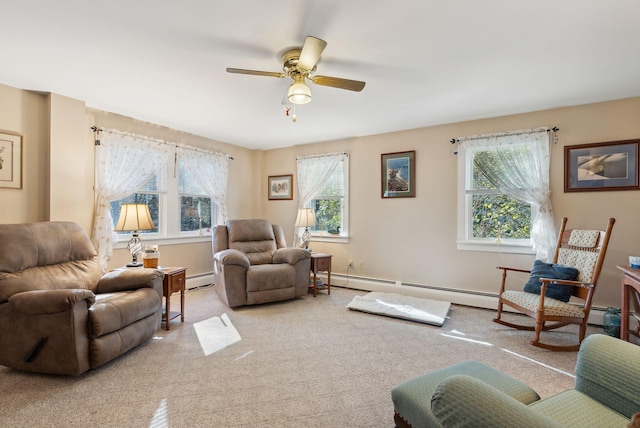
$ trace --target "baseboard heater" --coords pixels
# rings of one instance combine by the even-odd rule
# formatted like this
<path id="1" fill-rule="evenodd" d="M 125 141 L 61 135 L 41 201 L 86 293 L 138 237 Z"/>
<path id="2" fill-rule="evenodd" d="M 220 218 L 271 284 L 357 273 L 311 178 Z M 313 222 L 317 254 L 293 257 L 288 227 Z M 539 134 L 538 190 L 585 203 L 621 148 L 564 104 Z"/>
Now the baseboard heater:
<path id="1" fill-rule="evenodd" d="M 192 275 L 187 275 L 186 282 L 186 289 L 191 289 L 204 286 L 213 284 L 214 276 L 213 272 L 208 272 Z"/>
<path id="2" fill-rule="evenodd" d="M 332 287 L 341 287 L 367 291 L 374 291 L 395 293 L 417 297 L 422 297 L 430 299 L 447 301 L 456 304 L 488 309 L 497 310 L 498 294 L 470 290 L 449 288 L 424 284 L 419 284 L 349 275 L 331 272 Z M 593 306 L 590 313 L 588 323 L 595 325 L 603 325 L 603 315 L 607 308 Z M 517 313 L 518 312 L 504 305 L 504 311 Z M 319 275 L 326 281 L 326 275 Z"/>

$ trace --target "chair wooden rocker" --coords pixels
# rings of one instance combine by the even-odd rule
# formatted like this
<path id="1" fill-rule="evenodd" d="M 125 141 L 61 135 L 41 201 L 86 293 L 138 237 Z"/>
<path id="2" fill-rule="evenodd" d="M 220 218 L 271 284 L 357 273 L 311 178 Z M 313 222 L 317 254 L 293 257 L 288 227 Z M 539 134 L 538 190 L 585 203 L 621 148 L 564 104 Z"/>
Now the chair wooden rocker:
<path id="1" fill-rule="evenodd" d="M 576 268 L 579 274 L 576 281 L 546 278 L 540 278 L 540 295 L 524 291 L 504 290 L 508 271 L 530 273 L 531 271 L 500 266 L 496 267 L 503 272 L 498 304 L 497 317 L 492 321 L 515 329 L 535 331 L 535 338 L 530 343 L 535 346 L 555 351 L 577 351 L 585 336 L 588 319 L 597 282 L 603 263 L 615 219 L 610 217 L 606 230 L 565 230 L 567 218 L 563 218 L 553 261 L 554 264 Z M 578 344 L 565 346 L 544 343 L 540 341 L 540 332 L 562 327 L 571 324 L 580 324 Z M 509 306 L 535 319 L 535 326 L 518 325 L 501 319 L 503 305 Z M 566 303 L 545 295 L 550 284 L 572 287 L 572 301 Z"/>

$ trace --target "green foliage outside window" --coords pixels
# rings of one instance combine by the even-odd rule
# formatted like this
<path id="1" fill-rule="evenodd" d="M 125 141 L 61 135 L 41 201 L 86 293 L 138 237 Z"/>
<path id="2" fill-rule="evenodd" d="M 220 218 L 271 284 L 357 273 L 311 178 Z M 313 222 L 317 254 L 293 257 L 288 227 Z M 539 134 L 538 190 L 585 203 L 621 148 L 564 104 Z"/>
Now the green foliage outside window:
<path id="1" fill-rule="evenodd" d="M 317 199 L 312 202 L 317 222 L 317 226 L 313 230 L 337 230 L 337 228 L 341 226 L 342 214 L 341 201 L 337 199 Z"/>
<path id="2" fill-rule="evenodd" d="M 342 199 L 344 196 L 344 185 L 343 164 L 341 163 L 329 178 L 323 188 L 311 203 L 310 207 L 314 209 L 317 226 L 310 230 L 321 231 L 337 231 L 342 225 Z"/>
<path id="3" fill-rule="evenodd" d="M 499 228 L 501 239 L 530 239 L 531 217 L 531 212 L 530 205 L 520 202 L 502 194 L 491 194 L 487 195 L 473 195 L 473 238 L 497 238 Z"/>
<path id="4" fill-rule="evenodd" d="M 472 196 L 472 237 L 477 238 L 497 238 L 499 230 L 501 239 L 530 239 L 531 224 L 531 208 L 529 204 L 517 200 L 497 191 L 497 186 L 493 184 L 477 165 L 474 158 L 473 179 L 473 190 L 482 190 Z M 482 157 L 485 162 L 490 162 L 491 167 L 499 167 L 500 163 L 498 152 L 488 151 L 476 153 L 477 158 Z"/>

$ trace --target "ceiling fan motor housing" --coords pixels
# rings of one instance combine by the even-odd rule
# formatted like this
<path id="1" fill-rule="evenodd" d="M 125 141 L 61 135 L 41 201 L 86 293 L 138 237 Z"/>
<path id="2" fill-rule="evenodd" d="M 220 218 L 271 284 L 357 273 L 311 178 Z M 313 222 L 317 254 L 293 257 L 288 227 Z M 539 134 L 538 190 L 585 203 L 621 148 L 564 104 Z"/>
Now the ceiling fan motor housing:
<path id="1" fill-rule="evenodd" d="M 289 77 L 293 78 L 297 74 L 301 75 L 306 78 L 308 75 L 316 70 L 316 66 L 314 66 L 312 70 L 303 70 L 298 67 L 298 64 L 301 52 L 301 48 L 295 48 L 287 51 L 283 54 L 282 59 L 282 66 L 284 71 Z"/>

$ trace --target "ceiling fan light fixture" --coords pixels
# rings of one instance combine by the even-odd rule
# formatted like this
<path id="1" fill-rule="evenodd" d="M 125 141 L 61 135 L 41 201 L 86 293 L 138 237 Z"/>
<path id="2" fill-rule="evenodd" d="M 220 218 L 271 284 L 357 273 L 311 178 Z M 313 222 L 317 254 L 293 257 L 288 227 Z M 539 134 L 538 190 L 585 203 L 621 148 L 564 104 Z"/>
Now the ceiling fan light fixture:
<path id="1" fill-rule="evenodd" d="M 307 85 L 302 82 L 294 82 L 290 87 L 287 96 L 288 101 L 294 104 L 305 104 L 310 102 L 312 98 L 310 90 Z"/>

